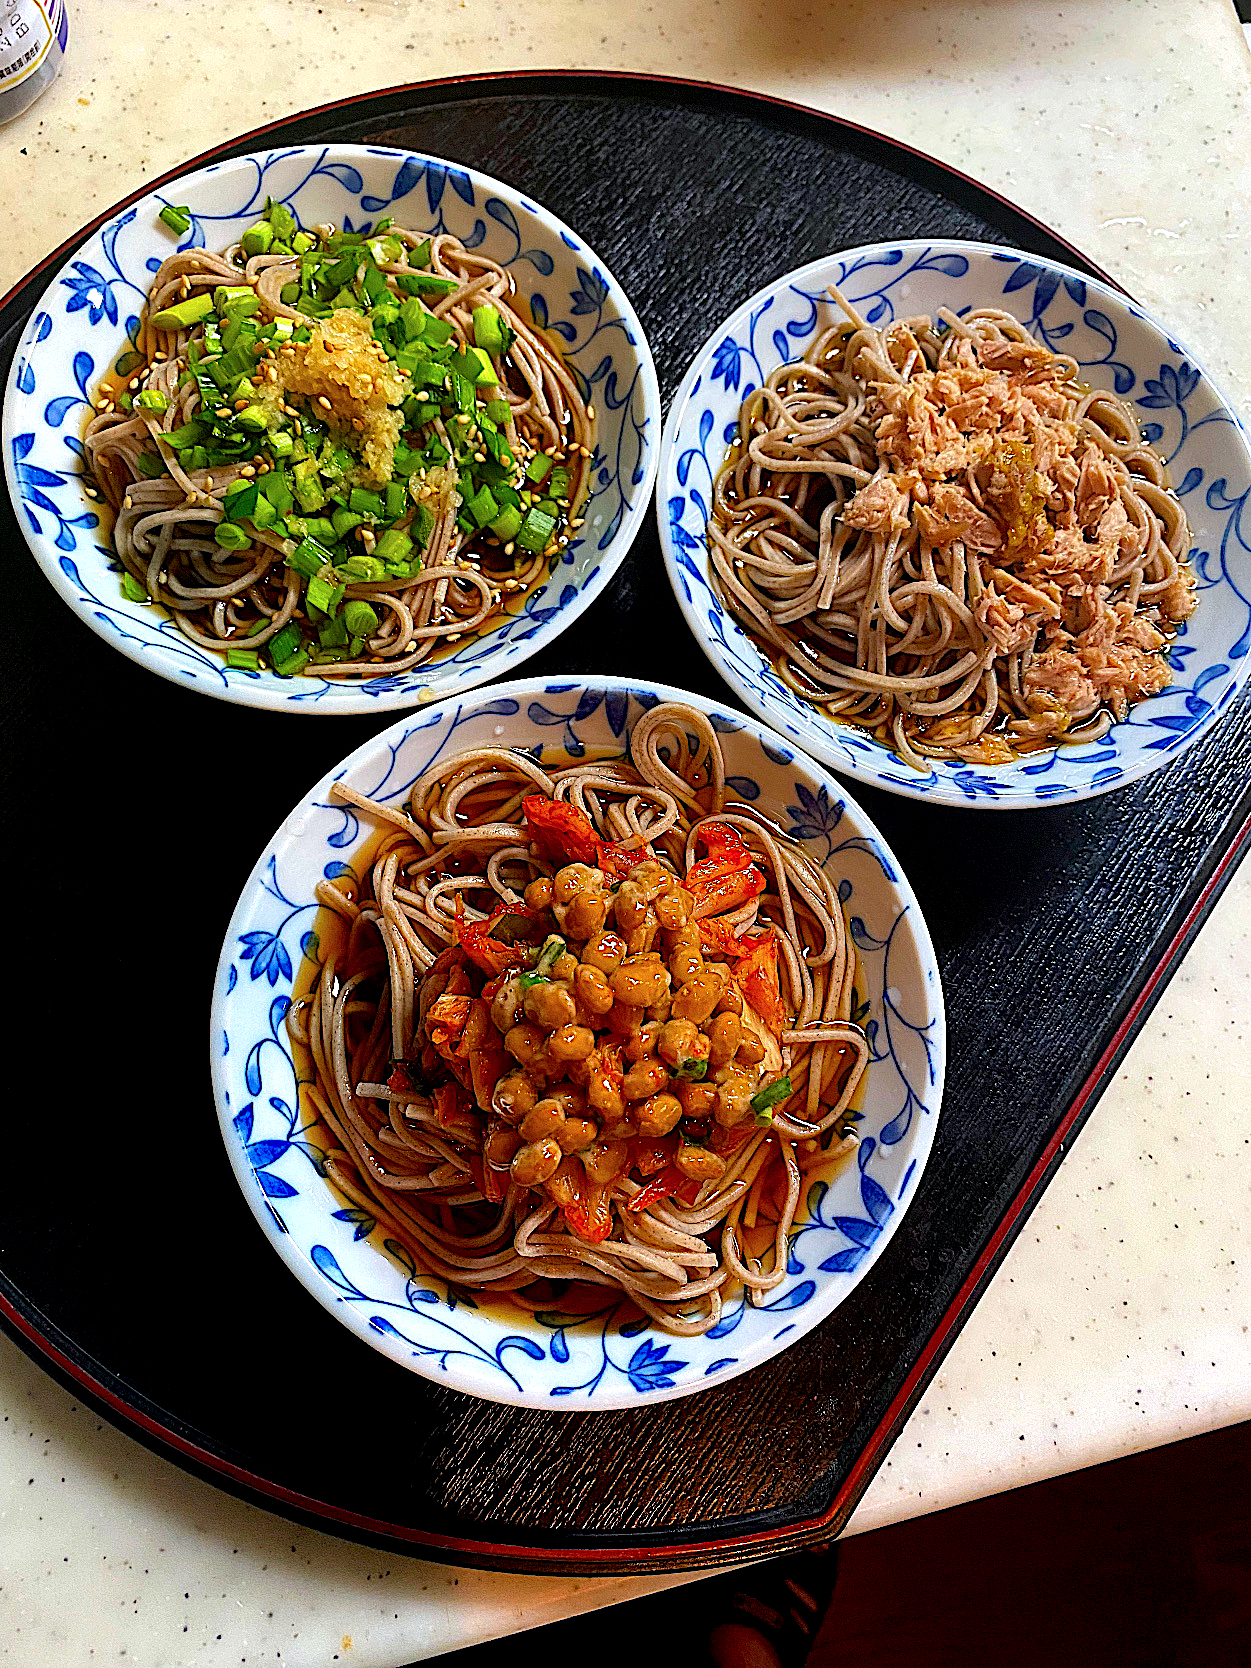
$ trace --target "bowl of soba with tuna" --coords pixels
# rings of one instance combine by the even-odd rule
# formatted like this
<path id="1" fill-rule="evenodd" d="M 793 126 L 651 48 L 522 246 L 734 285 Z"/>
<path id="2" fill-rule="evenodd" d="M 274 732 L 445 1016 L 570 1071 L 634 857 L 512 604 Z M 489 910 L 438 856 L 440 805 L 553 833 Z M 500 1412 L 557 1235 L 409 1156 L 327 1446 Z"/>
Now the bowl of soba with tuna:
<path id="1" fill-rule="evenodd" d="M 473 1396 L 559 1410 L 600 1410 L 687 1395 L 756 1367 L 821 1323 L 872 1269 L 916 1193 L 934 1134 L 945 1074 L 945 1022 L 938 966 L 916 899 L 882 835 L 822 768 L 751 719 L 679 690 L 607 679 L 508 683 L 407 717 L 342 761 L 294 808 L 256 863 L 222 944 L 211 1017 L 212 1073 L 222 1135 L 238 1181 L 268 1242 L 313 1296 L 359 1339 L 410 1370 Z"/>
<path id="2" fill-rule="evenodd" d="M 953 240 L 870 245 L 823 258 L 781 278 L 739 306 L 698 351 L 672 405 L 662 446 L 657 512 L 669 576 L 683 613 L 715 667 L 765 722 L 836 769 L 899 794 L 949 804 L 1011 809 L 1089 797 L 1140 778 L 1201 738 L 1239 691 L 1251 668 L 1251 448 L 1229 404 L 1189 352 L 1126 295 L 1089 276 L 1017 250 Z"/>
<path id="3" fill-rule="evenodd" d="M 346 713 L 412 706 L 498 677 L 552 640 L 607 586 L 642 523 L 659 452 L 658 382 L 642 330 L 620 286 L 578 234 L 509 186 L 440 158 L 374 147 L 315 145 L 229 159 L 170 182 L 111 216 L 54 278 L 27 326 L 11 374 L 3 419 L 10 490 L 32 553 L 64 601 L 109 644 L 161 675 L 220 699 L 294 713 Z"/>

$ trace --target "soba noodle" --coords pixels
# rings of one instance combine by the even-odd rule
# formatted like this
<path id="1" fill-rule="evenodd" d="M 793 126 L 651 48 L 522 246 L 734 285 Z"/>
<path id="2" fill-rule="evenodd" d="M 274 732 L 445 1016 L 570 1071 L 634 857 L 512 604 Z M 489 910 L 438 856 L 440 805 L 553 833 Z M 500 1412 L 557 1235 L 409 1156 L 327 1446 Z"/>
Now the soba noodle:
<path id="1" fill-rule="evenodd" d="M 181 251 L 162 262 L 149 293 L 133 354 L 100 387 L 84 443 L 95 485 L 116 512 L 113 539 L 130 597 L 157 602 L 196 645 L 283 672 L 345 677 L 405 673 L 445 644 L 485 629 L 500 610 L 538 584 L 576 528 L 592 465 L 593 421 L 574 374 L 513 303 L 513 279 L 502 265 L 443 232 L 426 240 L 395 226 L 363 239 L 317 227 L 312 254 Z M 331 262 L 346 239 L 361 256 L 353 290 L 313 304 L 309 261 Z M 463 397 L 437 355 L 479 353 L 477 337 L 497 344 L 489 355 L 500 380 Z M 243 381 L 213 383 L 238 319 L 245 319 L 257 356 Z M 309 581 L 321 560 L 334 600 L 329 617 L 311 608 Z M 273 481 L 292 482 L 306 455 L 318 466 L 302 499 Z M 202 297 L 218 311 L 181 325 L 174 315 Z M 558 501 L 547 503 L 535 481 L 558 482 Z M 491 336 L 475 327 L 494 310 Z"/>
<path id="2" fill-rule="evenodd" d="M 940 758 L 997 765 L 1045 744 L 1095 740 L 1136 701 L 1165 687 L 1171 675 L 1162 649 L 1194 604 L 1187 518 L 1128 404 L 1079 384 L 1077 361 L 1051 352 L 1005 311 L 986 309 L 872 327 L 832 288 L 848 320 L 821 331 L 802 359 L 779 367 L 743 402 L 737 441 L 718 478 L 707 533 L 716 583 L 728 608 L 761 645 L 790 689 L 838 721 L 866 729 L 921 771 Z"/>
<path id="3" fill-rule="evenodd" d="M 483 747 L 441 760 L 413 785 L 407 811 L 375 804 L 340 784 L 338 796 L 377 818 L 381 837 L 360 888 L 325 880 L 316 895 L 343 920 L 347 940 L 289 1014 L 292 1036 L 307 1048 L 311 1079 L 304 1091 L 337 1144 L 325 1163 L 330 1182 L 434 1276 L 535 1307 L 535 1281 L 582 1281 L 624 1293 L 666 1331 L 693 1336 L 717 1324 L 726 1291 L 743 1288 L 755 1303 L 785 1278 L 788 1240 L 809 1169 L 855 1146 L 850 1107 L 869 1060 L 868 1041 L 852 1017 L 857 964 L 833 880 L 752 806 L 728 799 L 720 742 L 704 715 L 682 704 L 656 706 L 633 727 L 629 757 L 548 767 L 506 747 Z M 528 1183 L 527 1154 L 538 1152 L 531 1115 L 557 1130 L 559 1169 Z M 488 910 L 518 910 L 511 963 L 488 932 Z M 631 977 L 656 979 L 662 941 L 671 967 L 644 1007 L 621 998 Z M 561 844 L 591 838 L 601 866 L 560 862 Z M 657 1138 L 647 1120 L 672 1102 L 681 1123 Z M 526 1018 L 505 1032 L 492 1028 L 500 1010 L 524 1001 Z M 730 855 L 731 865 L 699 862 L 701 848 Z M 458 1053 L 455 1015 L 474 1044 Z M 481 966 L 502 970 L 483 987 Z M 539 1087 L 518 1100 L 532 1072 Z"/>

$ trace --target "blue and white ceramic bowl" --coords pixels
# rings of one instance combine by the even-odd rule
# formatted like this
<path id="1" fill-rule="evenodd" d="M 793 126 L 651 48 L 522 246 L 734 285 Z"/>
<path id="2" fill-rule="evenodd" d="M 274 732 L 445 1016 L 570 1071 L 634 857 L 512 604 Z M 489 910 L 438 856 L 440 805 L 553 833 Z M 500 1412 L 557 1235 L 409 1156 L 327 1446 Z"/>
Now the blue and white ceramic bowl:
<path id="1" fill-rule="evenodd" d="M 552 214 L 497 180 L 434 157 L 374 147 L 318 144 L 216 162 L 134 202 L 93 235 L 53 280 L 29 322 L 13 365 L 4 407 L 4 452 L 8 488 L 32 552 L 54 587 L 80 618 L 122 653 L 166 678 L 231 702 L 295 713 L 358 713 L 407 707 L 471 688 L 516 667 L 566 629 L 605 588 L 637 536 L 652 492 L 660 439 L 659 393 L 653 362 L 639 322 L 620 286 L 591 249 Z M 158 610 L 122 597 L 116 559 L 100 534 L 97 510 L 83 492 L 82 428 L 93 384 L 129 347 L 152 276 L 163 259 L 180 247 L 226 248 L 254 221 L 269 196 L 286 203 L 305 226 L 328 221 L 363 231 L 385 213 L 416 232 L 449 231 L 507 266 L 536 324 L 551 331 L 597 407 L 593 486 L 584 525 L 547 581 L 526 598 L 525 608 L 427 666 L 358 683 L 235 670 L 191 642 Z M 156 217 L 165 203 L 187 204 L 195 215 L 186 237 L 176 238 Z"/>
<path id="2" fill-rule="evenodd" d="M 266 1237 L 304 1286 L 357 1336 L 402 1365 L 443 1385 L 490 1399 L 562 1411 L 624 1407 L 686 1395 L 758 1366 L 824 1320 L 873 1267 L 914 1195 L 934 1136 L 944 1078 L 945 1022 L 938 967 L 917 902 L 895 859 L 870 821 L 823 770 L 754 721 L 677 690 L 605 678 L 588 684 L 534 680 L 506 684 L 402 719 L 329 772 L 294 809 L 259 858 L 230 922 L 217 971 L 211 1019 L 212 1074 L 222 1133 L 239 1182 Z M 624 752 L 629 729 L 645 709 L 675 698 L 705 710 L 722 739 L 732 790 L 763 808 L 836 877 L 867 982 L 863 1021 L 873 1050 L 856 1153 L 808 1197 L 812 1212 L 794 1230 L 787 1278 L 760 1309 L 733 1300 L 715 1330 L 700 1339 L 679 1339 L 626 1318 L 608 1293 L 602 1313 L 577 1321 L 557 1313 L 505 1322 L 387 1251 L 373 1221 L 334 1192 L 321 1174 L 322 1138 L 300 1114 L 296 1072 L 284 1021 L 316 914 L 314 885 L 349 868 L 373 830 L 328 792 L 339 778 L 375 798 L 402 805 L 414 779 L 439 755 L 482 744 L 581 756 L 587 750 Z"/>
<path id="3" fill-rule="evenodd" d="M 661 540 L 672 585 L 688 623 L 715 667 L 751 709 L 782 734 L 841 772 L 911 798 L 966 806 L 1018 808 L 1093 796 L 1137 779 L 1172 758 L 1206 732 L 1233 700 L 1251 671 L 1251 449 L 1233 411 L 1191 354 L 1123 294 L 1074 271 L 1017 251 L 967 241 L 917 241 L 866 246 L 824 258 L 781 278 L 741 305 L 698 351 L 672 405 L 662 444 L 657 506 Z M 841 315 L 825 293 L 833 281 L 874 325 L 902 316 L 993 306 L 1014 313 L 1046 346 L 1076 357 L 1087 385 L 1113 391 L 1131 404 L 1146 438 L 1161 452 L 1190 521 L 1200 604 L 1168 650 L 1175 680 L 1162 694 L 1141 702 L 1097 744 L 1054 748 L 1004 768 L 942 763 L 920 775 L 877 741 L 830 720 L 790 691 L 713 590 L 705 535 L 711 484 L 736 434 L 736 418 L 743 398 L 781 364 L 800 357 L 816 334 Z"/>

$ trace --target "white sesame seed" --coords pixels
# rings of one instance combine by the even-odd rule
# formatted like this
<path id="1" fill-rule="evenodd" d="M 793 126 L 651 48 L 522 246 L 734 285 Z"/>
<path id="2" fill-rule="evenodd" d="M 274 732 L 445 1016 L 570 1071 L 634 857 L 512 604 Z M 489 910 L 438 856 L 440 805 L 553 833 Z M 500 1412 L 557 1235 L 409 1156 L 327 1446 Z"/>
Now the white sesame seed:
<path id="1" fill-rule="evenodd" d="M 123 500 L 123 507 L 129 509 L 133 507 L 133 499 L 128 493 Z"/>
<path id="2" fill-rule="evenodd" d="M 251 465 L 244 465 L 241 470 L 241 475 L 248 478 L 254 477 L 256 473 L 255 467 Z"/>
<path id="3" fill-rule="evenodd" d="M 587 406 L 587 415 L 589 420 L 593 422 L 596 418 L 596 413 L 593 403 Z"/>

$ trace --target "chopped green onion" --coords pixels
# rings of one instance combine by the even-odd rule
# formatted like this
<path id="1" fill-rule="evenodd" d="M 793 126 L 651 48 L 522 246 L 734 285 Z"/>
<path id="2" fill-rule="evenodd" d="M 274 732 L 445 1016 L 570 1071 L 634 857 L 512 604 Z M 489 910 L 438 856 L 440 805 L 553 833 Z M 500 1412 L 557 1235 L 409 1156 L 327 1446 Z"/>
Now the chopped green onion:
<path id="1" fill-rule="evenodd" d="M 507 401 L 502 399 L 492 399 L 487 402 L 485 408 L 488 417 L 498 425 L 506 425 L 511 416 L 511 409 Z"/>
<path id="2" fill-rule="evenodd" d="M 377 582 L 386 577 L 385 559 L 375 555 L 360 554 L 351 556 L 338 564 L 340 574 L 354 582 Z M 397 538 L 396 530 L 383 535 L 378 545 L 379 550 L 389 539 Z M 401 532 L 397 537 L 404 541 L 404 555 L 412 542 Z"/>
<path id="3" fill-rule="evenodd" d="M 167 440 L 176 452 L 183 452 L 193 445 L 198 445 L 208 433 L 207 427 L 193 418 L 162 436 L 162 440 Z"/>
<path id="4" fill-rule="evenodd" d="M 376 521 L 384 520 L 386 512 L 383 497 L 366 489 L 357 487 L 351 489 L 348 502 L 350 510 L 359 515 L 369 517 Z"/>
<path id="5" fill-rule="evenodd" d="M 347 645 L 349 635 L 344 619 L 341 617 L 329 619 L 318 629 L 319 644 L 323 648 L 341 648 Z"/>
<path id="6" fill-rule="evenodd" d="M 317 463 L 311 458 L 306 458 L 295 465 L 292 474 L 292 487 L 296 500 L 304 511 L 312 513 L 322 508 L 325 503 L 325 495 L 318 477 Z"/>
<path id="7" fill-rule="evenodd" d="M 206 291 L 202 291 L 172 306 L 159 310 L 150 320 L 153 327 L 161 331 L 173 331 L 190 328 L 213 312 L 213 302 L 211 294 Z"/>
<path id="8" fill-rule="evenodd" d="M 455 329 L 448 320 L 439 318 L 430 313 L 424 316 L 422 337 L 424 341 L 434 347 L 442 346 L 451 340 Z"/>
<path id="9" fill-rule="evenodd" d="M 545 480 L 553 465 L 553 459 L 548 455 L 542 452 L 537 452 L 528 462 L 525 473 L 525 478 L 536 485 L 540 484 Z"/>
<path id="10" fill-rule="evenodd" d="M 521 977 L 519 983 L 522 989 L 527 989 L 546 980 L 560 956 L 565 953 L 567 947 L 564 938 L 557 934 L 551 934 L 545 940 L 533 969 Z"/>
<path id="11" fill-rule="evenodd" d="M 315 240 L 311 235 L 303 231 L 299 231 L 291 238 L 291 245 L 295 254 L 302 254 L 313 248 Z"/>
<path id="12" fill-rule="evenodd" d="M 369 603 L 360 599 L 352 599 L 345 604 L 342 617 L 350 634 L 354 637 L 367 637 L 377 630 L 379 622 L 379 616 Z"/>
<path id="13" fill-rule="evenodd" d="M 158 455 L 145 451 L 139 454 L 137 461 L 137 466 L 140 472 L 145 478 L 154 479 L 166 473 L 166 466 L 163 458 Z"/>
<path id="14" fill-rule="evenodd" d="M 404 512 L 407 502 L 407 493 L 403 481 L 391 480 L 385 488 L 385 516 L 387 520 L 393 521 L 399 519 Z"/>
<path id="15" fill-rule="evenodd" d="M 123 593 L 127 600 L 137 603 L 150 601 L 148 590 L 131 574 L 126 572 L 122 575 L 121 586 Z"/>
<path id="16" fill-rule="evenodd" d="M 166 205 L 160 211 L 158 217 L 162 222 L 179 236 L 187 232 L 191 223 L 191 212 L 188 205 Z"/>
<path id="17" fill-rule="evenodd" d="M 487 305 L 473 309 L 472 316 L 475 345 L 492 355 L 501 356 L 507 351 L 511 334 L 502 316 L 494 306 Z"/>
<path id="18" fill-rule="evenodd" d="M 218 285 L 213 292 L 214 307 L 223 317 L 241 302 L 251 301 L 259 304 L 259 299 L 250 284 L 241 284 L 237 285 Z M 252 313 L 257 308 L 251 307 L 246 310 Z"/>
<path id="19" fill-rule="evenodd" d="M 501 542 L 506 544 L 514 540 L 522 524 L 522 517 L 519 509 L 514 505 L 506 504 L 501 510 L 498 516 L 489 523 L 490 530 L 495 533 Z"/>
<path id="20" fill-rule="evenodd" d="M 222 506 L 227 519 L 240 521 L 251 515 L 258 501 L 259 489 L 256 480 L 245 480 L 235 481 L 226 491 L 222 500 Z"/>
<path id="21" fill-rule="evenodd" d="M 268 428 L 269 414 L 263 406 L 256 404 L 250 404 L 241 411 L 236 413 L 234 420 L 238 425 L 254 433 L 264 432 Z"/>
<path id="22" fill-rule="evenodd" d="M 158 415 L 163 413 L 168 409 L 169 403 L 167 396 L 158 390 L 144 390 L 135 397 L 134 404 L 139 411 Z"/>
<path id="23" fill-rule="evenodd" d="M 691 1057 L 682 1059 L 674 1075 L 677 1079 L 693 1082 L 702 1081 L 706 1076 L 708 1068 L 708 1057 L 699 1058 Z"/>
<path id="24" fill-rule="evenodd" d="M 444 278 L 428 273 L 415 272 L 396 274 L 396 285 L 406 296 L 444 296 L 453 292 L 460 287 L 460 281 L 452 278 Z"/>
<path id="25" fill-rule="evenodd" d="M 346 508 L 337 507 L 333 512 L 330 519 L 336 537 L 342 539 L 354 528 L 363 524 L 364 517 Z"/>
<path id="26" fill-rule="evenodd" d="M 250 518 L 255 528 L 262 530 L 273 527 L 278 519 L 278 512 L 266 497 L 258 496 L 250 513 Z"/>
<path id="27" fill-rule="evenodd" d="M 255 671 L 259 670 L 259 651 L 229 648 L 226 657 L 227 667 L 233 669 Z"/>
<path id="28" fill-rule="evenodd" d="M 268 253 L 274 241 L 275 227 L 269 221 L 259 221 L 243 233 L 241 243 L 243 253 L 250 257 Z"/>
<path id="29" fill-rule="evenodd" d="M 534 553 L 538 553 L 545 549 L 555 529 L 555 518 L 536 508 L 530 508 L 514 542 L 522 549 Z"/>
<path id="30" fill-rule="evenodd" d="M 428 504 L 418 504 L 408 530 L 412 542 L 422 549 L 426 547 L 435 524 L 435 516 Z M 393 535 L 387 533 L 381 543 Z"/>
<path id="31" fill-rule="evenodd" d="M 306 594 L 309 606 L 317 609 L 329 616 L 334 616 L 342 599 L 345 588 L 342 584 L 336 584 L 324 573 L 319 573 L 309 581 Z"/>
<path id="32" fill-rule="evenodd" d="M 473 497 L 468 500 L 464 507 L 466 512 L 478 528 L 482 528 L 499 515 L 501 507 L 488 486 L 483 485 Z"/>
<path id="33" fill-rule="evenodd" d="M 271 453 L 277 461 L 292 456 L 294 449 L 294 438 L 287 430 L 276 430 L 269 436 L 269 448 Z"/>
<path id="34" fill-rule="evenodd" d="M 352 467 L 353 460 L 348 450 L 327 439 L 322 449 L 318 462 L 318 467 L 322 475 L 332 479 L 342 478 Z"/>
<path id="35" fill-rule="evenodd" d="M 293 495 L 284 474 L 277 471 L 271 471 L 259 479 L 259 490 L 280 515 L 286 515 L 293 507 Z"/>
<path id="36" fill-rule="evenodd" d="M 325 567 L 331 563 L 331 553 L 311 537 L 303 537 L 286 563 L 305 577 L 312 579 Z"/>
<path id="37" fill-rule="evenodd" d="M 752 1098 L 750 1103 L 758 1124 L 770 1124 L 773 1120 L 773 1108 L 790 1097 L 792 1090 L 791 1079 L 787 1076 L 781 1078 L 759 1090 Z"/>
<path id="38" fill-rule="evenodd" d="M 276 236 L 289 242 L 297 234 L 297 222 L 291 210 L 282 202 L 271 199 L 267 202 L 266 215 Z"/>
<path id="39" fill-rule="evenodd" d="M 287 658 L 299 650 L 302 641 L 299 626 L 294 622 L 288 622 L 271 640 L 268 646 L 268 652 L 272 661 L 276 663 Z"/>
<path id="40" fill-rule="evenodd" d="M 280 661 L 271 654 L 271 659 L 274 671 L 279 675 L 285 677 L 295 676 L 308 664 L 311 658 L 307 650 L 301 649 Z"/>
<path id="41" fill-rule="evenodd" d="M 499 383 L 498 373 L 489 355 L 483 349 L 476 347 L 466 347 L 463 352 L 454 356 L 451 361 L 453 370 L 477 386 Z"/>
<path id="42" fill-rule="evenodd" d="M 248 547 L 252 541 L 249 535 L 242 527 L 231 521 L 223 520 L 216 525 L 214 532 L 215 542 L 224 549 L 240 550 Z"/>
<path id="43" fill-rule="evenodd" d="M 393 528 L 383 534 L 377 543 L 374 553 L 374 559 L 383 564 L 408 563 L 413 546 L 413 540 L 406 532 Z"/>
<path id="44" fill-rule="evenodd" d="M 546 485 L 546 493 L 553 499 L 561 499 L 568 496 L 571 483 L 571 472 L 563 466 L 553 469 Z"/>

